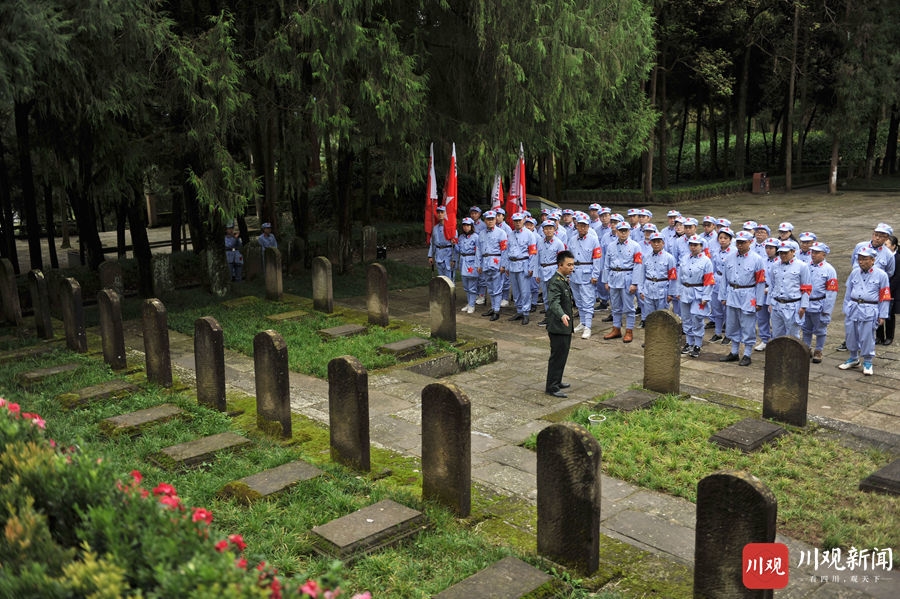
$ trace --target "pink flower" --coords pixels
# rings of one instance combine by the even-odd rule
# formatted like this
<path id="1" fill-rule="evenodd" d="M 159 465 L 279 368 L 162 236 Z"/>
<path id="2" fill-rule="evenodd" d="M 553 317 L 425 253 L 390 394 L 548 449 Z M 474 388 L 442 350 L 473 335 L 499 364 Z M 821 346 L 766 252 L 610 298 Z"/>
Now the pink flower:
<path id="1" fill-rule="evenodd" d="M 318 584 L 315 580 L 310 579 L 300 588 L 300 592 L 309 595 L 313 599 L 317 599 L 320 588 Z"/>
<path id="2" fill-rule="evenodd" d="M 14 415 L 18 416 L 20 412 L 20 405 L 16 403 L 8 403 L 7 406 L 7 410 Z"/>
<path id="3" fill-rule="evenodd" d="M 339 587 L 332 590 L 326 590 L 324 593 L 324 599 L 337 599 L 340 595 L 342 591 Z"/>
<path id="4" fill-rule="evenodd" d="M 31 422 L 39 428 L 41 429 L 45 429 L 46 428 L 46 424 L 44 419 L 37 415 L 34 415 L 34 418 L 32 418 Z"/>
<path id="5" fill-rule="evenodd" d="M 371 599 L 372 597 L 370 592 L 366 591 L 366 592 L 354 595 L 351 599 Z"/>
<path id="6" fill-rule="evenodd" d="M 281 599 L 282 596 L 281 591 L 281 584 L 277 577 L 273 577 L 272 581 L 270 585 L 270 597 L 273 599 Z"/>
<path id="7" fill-rule="evenodd" d="M 159 502 L 170 509 L 175 509 L 180 507 L 180 498 L 177 497 L 177 495 L 167 495 L 159 498 Z"/>
<path id="8" fill-rule="evenodd" d="M 216 543 L 214 547 L 216 551 L 220 553 L 224 552 L 228 547 L 228 541 L 223 539 Z"/>
<path id="9" fill-rule="evenodd" d="M 0 407 L 2 407 L 6 406 L 7 403 L 5 399 L 1 398 L 0 399 Z"/>
<path id="10" fill-rule="evenodd" d="M 242 557 L 239 557 L 235 562 L 235 566 L 240 569 L 245 570 L 246 570 L 248 564 L 246 558 Z"/>
<path id="11" fill-rule="evenodd" d="M 233 534 L 228 536 L 228 540 L 237 547 L 239 551 L 243 551 L 246 547 L 246 544 L 240 534 Z"/>
<path id="12" fill-rule="evenodd" d="M 192 517 L 192 522 L 197 522 L 202 521 L 208 524 L 212 523 L 213 517 L 212 513 L 204 508 L 194 507 Z"/>
<path id="13" fill-rule="evenodd" d="M 153 489 L 154 495 L 163 495 L 169 497 L 173 497 L 178 495 L 175 489 L 171 484 L 165 483 L 161 483 Z"/>
<path id="14" fill-rule="evenodd" d="M 133 486 L 137 486 L 141 484 L 143 478 L 141 473 L 137 470 L 132 470 L 130 474 L 131 474 L 133 481 Z"/>

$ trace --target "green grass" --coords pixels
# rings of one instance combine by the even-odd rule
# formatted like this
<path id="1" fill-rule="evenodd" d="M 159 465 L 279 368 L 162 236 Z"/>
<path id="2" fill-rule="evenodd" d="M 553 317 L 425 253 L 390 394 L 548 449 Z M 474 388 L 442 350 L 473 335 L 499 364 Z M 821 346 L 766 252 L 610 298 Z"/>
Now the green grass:
<path id="1" fill-rule="evenodd" d="M 603 409 L 606 420 L 598 425 L 587 421 L 591 410 L 582 406 L 570 418 L 589 429 L 599 441 L 603 451 L 602 461 L 604 473 L 647 488 L 665 492 L 695 502 L 697 485 L 700 479 L 719 470 L 730 469 L 746 471 L 761 479 L 778 500 L 778 532 L 818 547 L 895 547 L 900 545 L 900 531 L 897 524 L 900 501 L 897 497 L 858 491 L 859 481 L 891 461 L 892 457 L 877 450 L 860 451 L 844 446 L 824 430 L 813 425 L 792 431 L 749 455 L 737 449 L 724 449 L 707 441 L 713 433 L 746 417 L 748 412 L 667 396 L 649 409 L 626 413 Z M 527 445 L 533 447 L 536 439 L 532 436 Z"/>

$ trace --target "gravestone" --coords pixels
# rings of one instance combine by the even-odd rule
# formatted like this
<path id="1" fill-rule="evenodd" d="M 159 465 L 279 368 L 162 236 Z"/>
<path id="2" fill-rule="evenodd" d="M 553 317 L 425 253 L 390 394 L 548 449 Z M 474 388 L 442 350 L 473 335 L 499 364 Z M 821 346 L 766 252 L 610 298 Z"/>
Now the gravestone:
<path id="1" fill-rule="evenodd" d="M 377 228 L 370 226 L 364 226 L 362 229 L 362 257 L 364 263 L 370 263 L 377 259 Z"/>
<path id="2" fill-rule="evenodd" d="M 368 378 L 366 368 L 354 356 L 341 356 L 331 360 L 328 365 L 329 403 L 329 419 L 331 459 L 346 466 L 366 472 L 370 471 L 370 447 L 368 385 Z"/>
<path id="3" fill-rule="evenodd" d="M 131 437 L 141 434 L 143 430 L 153 425 L 163 423 L 183 415 L 183 411 L 173 404 L 165 403 L 159 405 L 125 414 L 104 419 L 99 424 L 100 431 L 108 437 L 126 436 Z"/>
<path id="4" fill-rule="evenodd" d="M 386 327 L 389 323 L 388 282 L 387 272 L 384 266 L 374 262 L 367 267 L 367 302 L 368 322 L 371 324 Z"/>
<path id="5" fill-rule="evenodd" d="M 64 325 L 67 348 L 78 353 L 87 353 L 87 342 L 85 329 L 82 294 L 80 284 L 73 278 L 64 278 L 60 283 L 59 296 Z"/>
<path id="6" fill-rule="evenodd" d="M 144 344 L 146 375 L 149 382 L 168 388 L 172 386 L 172 376 L 171 357 L 167 319 L 167 310 L 164 305 L 159 299 L 153 298 L 144 301 L 142 308 L 142 323 Z"/>
<path id="7" fill-rule="evenodd" d="M 48 284 L 46 278 L 41 270 L 35 269 L 28 274 L 30 292 L 34 314 L 37 336 L 42 339 L 53 339 L 54 335 L 50 309 L 50 304 Z"/>
<path id="8" fill-rule="evenodd" d="M 64 373 L 72 372 L 80 368 L 80 364 L 76 363 L 67 363 L 30 371 L 19 372 L 15 376 L 15 383 L 26 389 L 31 389 L 36 385 L 41 383 L 48 379 Z"/>
<path id="9" fill-rule="evenodd" d="M 457 341 L 455 298 L 455 284 L 449 278 L 442 276 L 432 278 L 429 284 L 429 307 L 431 330 L 431 336 L 451 342 Z"/>
<path id="10" fill-rule="evenodd" d="M 738 448 L 745 453 L 749 453 L 785 434 L 785 429 L 771 422 L 749 417 L 719 431 L 710 437 L 709 441 L 726 448 Z"/>
<path id="11" fill-rule="evenodd" d="M 100 321 L 100 329 L 102 350 L 105 362 L 114 370 L 122 370 L 126 368 L 125 343 L 121 307 L 119 296 L 113 289 L 107 288 L 98 292 L 97 298 Z"/>
<path id="12" fill-rule="evenodd" d="M 694 571 L 694 598 L 769 598 L 774 595 L 771 589 L 747 589 L 743 583 L 743 549 L 747 543 L 771 543 L 775 541 L 777 506 L 776 498 L 760 480 L 748 473 L 735 471 L 719 471 L 701 479 L 697 487 Z M 789 564 L 783 564 L 786 571 Z"/>
<path id="13" fill-rule="evenodd" d="M 266 294 L 267 299 L 271 301 L 280 301 L 283 295 L 282 274 L 282 259 L 280 250 L 276 248 L 266 248 L 264 252 L 265 258 L 265 272 Z"/>
<path id="14" fill-rule="evenodd" d="M 218 453 L 225 451 L 239 450 L 253 444 L 250 440 L 233 432 L 226 432 L 212 435 L 191 441 L 164 448 L 159 453 L 150 456 L 151 461 L 164 469 L 173 470 L 195 467 L 212 461 Z"/>
<path id="15" fill-rule="evenodd" d="M 427 347 L 430 345 L 429 341 L 418 337 L 413 337 L 382 345 L 377 348 L 378 353 L 392 355 L 400 362 L 408 361 L 425 356 Z"/>
<path id="16" fill-rule="evenodd" d="M 79 267 L 83 265 L 80 252 L 77 250 L 69 250 L 66 252 L 67 258 L 67 264 L 69 268 L 75 268 Z"/>
<path id="17" fill-rule="evenodd" d="M 23 323 L 20 300 L 19 299 L 15 271 L 13 265 L 7 258 L 0 258 L 0 302 L 2 302 L 3 316 L 5 321 L 17 326 Z"/>
<path id="18" fill-rule="evenodd" d="M 537 545 L 538 553 L 554 561 L 571 566 L 588 575 L 596 571 L 599 565 L 599 531 L 601 496 L 601 449 L 597 441 L 585 428 L 573 423 L 557 423 L 544 428 L 537 436 Z"/>
<path id="19" fill-rule="evenodd" d="M 895 495 L 900 495 L 900 459 L 897 459 L 862 480 L 859 485 L 859 490 L 864 491 L 869 491 Z"/>
<path id="20" fill-rule="evenodd" d="M 469 516 L 471 505 L 471 405 L 467 396 L 453 384 L 431 383 L 422 390 L 422 450 L 423 500 L 435 500 L 455 512 L 457 516 L 464 518 Z"/>
<path id="21" fill-rule="evenodd" d="M 266 319 L 270 321 L 278 323 L 280 322 L 301 320 L 308 315 L 308 312 L 304 310 L 294 310 L 292 311 L 267 315 Z"/>
<path id="22" fill-rule="evenodd" d="M 328 230 L 326 233 L 326 255 L 331 264 L 337 266 L 340 272 L 342 262 L 342 258 L 339 233 L 335 230 Z"/>
<path id="23" fill-rule="evenodd" d="M 243 277 L 248 281 L 255 281 L 264 271 L 264 259 L 263 250 L 256 239 L 252 239 L 246 247 L 246 257 L 243 272 Z"/>
<path id="24" fill-rule="evenodd" d="M 59 394 L 56 398 L 64 409 L 70 410 L 84 406 L 91 402 L 114 398 L 120 398 L 132 394 L 138 390 L 137 386 L 126 381 L 115 379 L 87 387 L 71 392 Z"/>
<path id="25" fill-rule="evenodd" d="M 259 332 L 254 338 L 254 362 L 257 408 L 257 426 L 266 432 L 289 440 L 292 435 L 292 428 L 290 406 L 290 389 L 287 346 L 282 336 L 273 330 Z"/>
<path id="26" fill-rule="evenodd" d="M 655 310 L 644 319 L 645 334 L 643 388 L 665 394 L 676 394 L 680 392 L 681 342 L 682 325 L 680 319 L 669 310 Z"/>
<path id="27" fill-rule="evenodd" d="M 332 263 L 326 257 L 318 256 L 313 259 L 312 270 L 313 306 L 315 310 L 331 314 L 333 310 Z"/>
<path id="28" fill-rule="evenodd" d="M 515 557 L 508 556 L 435 595 L 433 599 L 518 599 L 523 597 L 550 596 L 551 589 L 545 587 L 550 586 L 554 580 L 552 576 Z M 544 594 L 545 589 L 548 593 Z"/>
<path id="29" fill-rule="evenodd" d="M 314 550 L 322 555 L 335 557 L 348 564 L 369 553 L 392 546 L 418 533 L 426 527 L 426 518 L 423 513 L 387 499 L 347 515 L 311 529 L 311 535 Z"/>
<path id="30" fill-rule="evenodd" d="M 120 297 L 124 297 L 124 279 L 121 264 L 117 261 L 106 260 L 99 265 L 98 271 L 101 288 L 106 289 L 113 289 Z"/>
<path id="31" fill-rule="evenodd" d="M 198 403 L 221 412 L 226 411 L 225 376 L 224 347 L 224 335 L 222 327 L 213 317 L 207 316 L 195 320 L 194 327 L 194 349 L 197 395 Z"/>
<path id="32" fill-rule="evenodd" d="M 628 412 L 651 407 L 654 402 L 661 397 L 658 392 L 639 389 L 633 389 L 617 395 L 595 405 L 593 409 L 611 409 L 623 412 Z"/>
<path id="33" fill-rule="evenodd" d="M 318 330 L 317 333 L 323 340 L 328 340 L 353 336 L 366 333 L 367 331 L 365 326 L 354 324 L 347 324 Z"/>
<path id="34" fill-rule="evenodd" d="M 314 466 L 302 460 L 297 460 L 226 484 L 217 495 L 223 498 L 234 498 L 246 504 L 256 500 L 276 495 L 291 488 L 300 482 L 320 476 L 324 473 Z"/>
<path id="35" fill-rule="evenodd" d="M 763 418 L 769 418 L 803 428 L 807 421 L 807 410 L 810 360 L 808 347 L 795 338 L 783 336 L 771 340 L 767 346 L 764 376 L 763 405 Z"/>
<path id="36" fill-rule="evenodd" d="M 154 296 L 158 298 L 163 298 L 169 295 L 175 289 L 174 276 L 174 271 L 171 258 L 171 254 L 153 254 L 151 261 L 151 266 Z"/>

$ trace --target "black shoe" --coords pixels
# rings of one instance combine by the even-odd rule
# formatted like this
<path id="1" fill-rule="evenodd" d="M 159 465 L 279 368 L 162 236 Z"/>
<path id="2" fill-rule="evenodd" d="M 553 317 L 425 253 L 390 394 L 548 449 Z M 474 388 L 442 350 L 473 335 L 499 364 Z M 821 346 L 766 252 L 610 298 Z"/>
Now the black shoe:
<path id="1" fill-rule="evenodd" d="M 846 346 L 846 341 L 844 341 L 835 349 L 838 351 L 848 351 L 847 344 Z"/>
<path id="2" fill-rule="evenodd" d="M 641 321 L 639 325 L 638 324 L 638 328 L 642 328 L 641 329 L 645 328 L 645 321 Z"/>
<path id="3" fill-rule="evenodd" d="M 748 366 L 751 364 L 751 360 L 750 356 L 749 356 L 744 355 L 741 359 L 739 363 L 739 366 Z"/>
<path id="4" fill-rule="evenodd" d="M 723 338 L 724 337 L 718 334 L 714 334 L 710 339 L 710 342 L 714 342 L 721 341 Z"/>
<path id="5" fill-rule="evenodd" d="M 562 391 L 556 390 L 546 390 L 545 393 L 552 396 L 559 398 L 567 398 L 568 396 L 564 393 Z"/>
<path id="6" fill-rule="evenodd" d="M 705 326 L 705 329 L 710 329 L 715 328 L 715 323 L 711 321 L 709 322 L 707 322 Z"/>
<path id="7" fill-rule="evenodd" d="M 602 322 L 611 322 L 613 321 L 613 317 L 611 314 L 606 317 L 602 319 Z"/>
<path id="8" fill-rule="evenodd" d="M 609 302 L 605 300 L 601 300 L 599 303 L 599 308 L 603 310 L 608 309 L 609 307 Z"/>
<path id="9" fill-rule="evenodd" d="M 489 310 L 487 312 L 481 313 L 483 314 L 481 315 L 485 317 L 492 316 L 496 313 L 493 312 L 493 310 Z"/>
<path id="10" fill-rule="evenodd" d="M 532 305 L 530 308 L 529 312 L 534 313 L 537 309 L 536 305 Z"/>
<path id="11" fill-rule="evenodd" d="M 721 362 L 734 362 L 739 360 L 739 356 L 735 353 L 730 353 L 725 356 L 722 357 L 718 360 Z"/>
<path id="12" fill-rule="evenodd" d="M 547 322 L 546 319 L 544 319 L 537 323 L 537 326 L 541 327 L 545 327 L 547 326 Z"/>
<path id="13" fill-rule="evenodd" d="M 525 314 L 522 319 L 522 325 L 528 325 L 530 321 L 529 315 L 527 314 Z"/>
<path id="14" fill-rule="evenodd" d="M 700 347 L 698 346 L 693 346 L 693 347 L 690 352 L 690 357 L 695 358 L 699 358 L 700 352 Z"/>
<path id="15" fill-rule="evenodd" d="M 559 384 L 559 388 L 562 389 L 566 389 L 571 387 L 572 386 L 568 383 L 564 383 L 562 382 L 560 383 Z"/>
<path id="16" fill-rule="evenodd" d="M 724 337 L 721 341 L 720 343 L 723 345 L 728 345 L 732 342 L 731 341 L 728 337 Z"/>
<path id="17" fill-rule="evenodd" d="M 495 313 L 491 315 L 489 320 L 492 321 L 494 321 L 499 320 L 500 316 L 499 313 Z"/>
<path id="18" fill-rule="evenodd" d="M 519 313 L 516 313 L 516 314 L 509 318 L 508 317 L 508 321 L 513 321 L 520 320 L 523 318 L 523 314 Z"/>
<path id="19" fill-rule="evenodd" d="M 686 343 L 682 348 L 681 350 L 681 354 L 688 354 L 692 351 L 692 347 L 691 345 Z"/>
<path id="20" fill-rule="evenodd" d="M 884 340 L 883 345 L 887 346 L 892 344 L 893 342 L 893 338 L 888 338 Z"/>
<path id="21" fill-rule="evenodd" d="M 884 341 L 881 339 L 877 339 L 877 337 L 874 343 L 876 345 L 883 345 Z"/>

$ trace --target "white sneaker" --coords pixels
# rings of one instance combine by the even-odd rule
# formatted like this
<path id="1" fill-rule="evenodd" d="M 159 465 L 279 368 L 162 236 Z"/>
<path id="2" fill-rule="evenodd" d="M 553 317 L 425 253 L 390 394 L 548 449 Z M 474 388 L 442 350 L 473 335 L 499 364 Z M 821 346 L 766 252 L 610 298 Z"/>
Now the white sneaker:
<path id="1" fill-rule="evenodd" d="M 573 332 L 576 333 L 583 331 L 585 328 L 583 324 L 580 324 L 575 327 Z"/>
<path id="2" fill-rule="evenodd" d="M 873 367 L 871 362 L 864 362 L 863 365 L 863 374 L 866 375 L 873 375 Z"/>
<path id="3" fill-rule="evenodd" d="M 483 305 L 485 302 L 485 296 L 483 295 L 479 295 L 476 300 L 476 305 Z"/>
<path id="4" fill-rule="evenodd" d="M 589 339 L 591 336 L 591 329 L 586 327 L 585 327 L 582 334 L 581 338 L 584 339 Z"/>
<path id="5" fill-rule="evenodd" d="M 858 368 L 861 362 L 857 359 L 848 359 L 837 367 L 842 370 L 847 370 L 851 368 Z"/>
<path id="6" fill-rule="evenodd" d="M 761 352 L 765 350 L 767 346 L 767 342 L 761 341 L 755 346 L 753 347 L 754 351 Z"/>
<path id="7" fill-rule="evenodd" d="M 507 307 L 509 306 L 509 302 L 507 299 L 503 299 L 502 301 L 501 299 L 500 307 Z"/>
<path id="8" fill-rule="evenodd" d="M 475 308 L 474 305 L 469 305 L 468 307 L 467 305 L 466 311 L 469 315 L 470 314 L 474 313 Z"/>
<path id="9" fill-rule="evenodd" d="M 463 312 L 467 312 L 469 308 L 469 306 L 468 305 L 464 305 L 461 309 L 460 311 Z"/>

